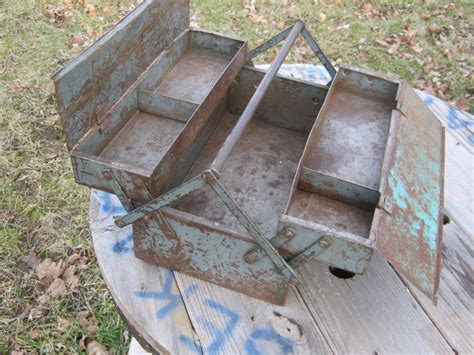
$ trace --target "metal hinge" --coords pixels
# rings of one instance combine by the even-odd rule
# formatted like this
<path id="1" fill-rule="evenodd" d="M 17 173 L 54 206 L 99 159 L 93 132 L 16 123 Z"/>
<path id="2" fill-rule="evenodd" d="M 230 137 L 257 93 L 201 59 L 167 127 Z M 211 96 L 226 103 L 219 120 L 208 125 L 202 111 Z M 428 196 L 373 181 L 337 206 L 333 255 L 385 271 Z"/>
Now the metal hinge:
<path id="1" fill-rule="evenodd" d="M 105 122 L 107 117 L 108 117 L 107 112 L 105 109 L 106 103 L 103 103 L 99 105 L 91 112 L 90 119 L 90 124 L 91 126 L 95 125 L 99 127 L 100 131 L 103 127 Z"/>
<path id="2" fill-rule="evenodd" d="M 378 206 L 380 208 L 386 212 L 391 215 L 393 210 L 393 200 L 388 196 L 381 196 L 379 201 Z"/>

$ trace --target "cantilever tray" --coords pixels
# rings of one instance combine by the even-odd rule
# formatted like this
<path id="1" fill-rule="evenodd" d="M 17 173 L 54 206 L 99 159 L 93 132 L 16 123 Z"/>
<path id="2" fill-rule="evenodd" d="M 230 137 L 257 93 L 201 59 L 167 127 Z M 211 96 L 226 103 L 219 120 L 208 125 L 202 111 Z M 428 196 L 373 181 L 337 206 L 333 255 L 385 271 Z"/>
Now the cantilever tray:
<path id="1" fill-rule="evenodd" d="M 129 212 L 115 221 L 119 227 L 133 224 L 135 255 L 151 263 L 173 269 L 273 303 L 284 304 L 290 282 L 301 282 L 297 268 L 310 259 L 330 265 L 335 275 L 363 274 L 376 248 L 397 269 L 429 296 L 435 297 L 439 278 L 442 217 L 444 132 L 441 126 L 407 83 L 349 67 L 343 67 L 337 73 L 301 21 L 248 53 L 244 41 L 203 30 L 189 29 L 189 7 L 187 1 L 149 0 L 143 3 L 107 34 L 54 76 L 60 113 L 63 121 L 76 179 L 79 183 L 116 194 Z M 275 75 L 299 33 L 303 36 L 333 78 L 326 87 Z M 270 47 L 284 41 L 282 48 L 267 72 L 254 68 L 251 59 Z"/>

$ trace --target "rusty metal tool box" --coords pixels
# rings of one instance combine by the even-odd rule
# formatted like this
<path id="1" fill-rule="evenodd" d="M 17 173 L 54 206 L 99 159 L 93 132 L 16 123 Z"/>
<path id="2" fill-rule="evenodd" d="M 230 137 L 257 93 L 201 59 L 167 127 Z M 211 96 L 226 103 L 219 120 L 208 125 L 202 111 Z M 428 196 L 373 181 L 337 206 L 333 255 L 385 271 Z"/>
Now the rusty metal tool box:
<path id="1" fill-rule="evenodd" d="M 406 82 L 346 66 L 336 72 L 301 21 L 249 52 L 244 41 L 204 30 L 189 28 L 189 1 L 149 0 L 143 2 L 109 32 L 54 75 L 58 104 L 77 182 L 118 195 L 128 213 L 117 217 L 116 224 L 121 227 L 132 224 L 136 256 L 151 263 L 191 275 L 269 302 L 284 304 L 290 282 L 300 282 L 298 267 L 309 260 L 326 263 L 336 270 L 362 275 L 376 249 L 402 274 L 429 296 L 435 299 L 441 266 L 440 247 L 442 227 L 444 133 L 442 127 Z M 303 36 L 333 78 L 327 86 L 277 76 L 278 70 L 299 33 Z M 283 41 L 283 45 L 267 72 L 252 66 L 252 57 Z"/>

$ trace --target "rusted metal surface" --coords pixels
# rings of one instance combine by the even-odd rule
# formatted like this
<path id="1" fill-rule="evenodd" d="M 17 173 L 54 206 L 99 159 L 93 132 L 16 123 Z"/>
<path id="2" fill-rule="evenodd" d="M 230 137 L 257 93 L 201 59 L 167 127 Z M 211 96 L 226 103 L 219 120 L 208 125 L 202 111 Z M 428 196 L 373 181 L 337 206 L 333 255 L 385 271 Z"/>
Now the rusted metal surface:
<path id="1" fill-rule="evenodd" d="M 301 21 L 297 21 L 294 25 L 285 42 L 259 85 L 241 115 L 239 119 L 228 136 L 211 164 L 210 170 L 215 171 L 218 173 L 231 153 L 246 127 L 255 114 L 257 108 L 262 100 L 283 62 L 290 50 L 298 35 L 304 27 L 304 25 Z"/>
<path id="2" fill-rule="evenodd" d="M 219 179 L 243 210 L 247 212 L 265 235 L 273 237 L 277 229 L 279 217 L 283 212 L 290 190 L 293 177 L 296 171 L 298 159 L 303 150 L 306 138 L 305 134 L 276 126 L 262 121 L 257 118 L 250 123 L 226 163 Z M 176 203 L 176 208 L 211 221 L 227 225 L 246 233 L 232 214 L 210 189 L 203 189 L 192 193 Z M 208 141 L 189 173 L 189 177 L 195 176 L 208 169 L 216 153 L 233 126 L 238 117 L 227 113 L 222 116 L 219 125 Z M 276 142 L 286 142 L 280 145 Z"/>
<path id="3" fill-rule="evenodd" d="M 123 95 L 161 51 L 173 41 L 177 36 L 189 26 L 189 4 L 187 0 L 146 0 L 94 44 L 53 76 L 56 88 L 58 107 L 62 120 L 69 150 L 73 147 L 94 123 L 95 118 L 100 119 L 112 106 Z"/>
<path id="4" fill-rule="evenodd" d="M 134 224 L 135 252 L 137 256 L 151 263 L 176 270 L 262 300 L 280 305 L 284 303 L 288 291 L 289 281 L 274 265 L 270 258 L 265 256 L 253 264 L 243 263 L 243 257 L 247 251 L 257 245 L 250 239 L 242 238 L 227 228 L 218 226 L 198 217 L 167 208 L 162 210 L 161 217 L 145 220 L 141 220 Z"/>
<path id="5" fill-rule="evenodd" d="M 281 127 L 300 132 L 309 133 L 321 108 L 327 94 L 328 88 L 324 86 L 309 83 L 297 80 L 276 76 L 268 89 L 267 93 L 260 104 L 255 114 L 257 119 Z M 262 79 L 265 73 L 260 69 L 245 66 L 239 73 L 229 90 L 228 107 L 228 112 L 233 114 L 240 115 L 254 92 L 255 88 Z"/>
<path id="6" fill-rule="evenodd" d="M 381 207 L 380 216 L 377 232 L 377 247 L 392 265 L 428 296 L 435 299 L 439 281 L 441 265 L 441 254 L 444 165 L 444 130 L 440 123 L 411 88 L 405 84 L 400 91 L 397 108 L 401 114 L 396 126 L 389 164 L 389 171 L 384 183 L 382 194 L 384 203 Z"/>
<path id="7" fill-rule="evenodd" d="M 188 1 L 148 1 L 144 2 L 113 30 L 55 76 L 59 107 L 66 133 L 76 179 L 80 183 L 116 194 L 129 213 L 116 219 L 117 226 L 133 225 L 136 256 L 146 261 L 191 275 L 269 302 L 283 304 L 290 282 L 297 278 L 296 268 L 311 259 L 354 273 L 363 273 L 377 247 L 395 267 L 428 294 L 435 294 L 439 277 L 443 169 L 442 152 L 443 145 L 442 132 L 409 87 L 400 90 L 400 82 L 350 68 L 341 68 L 329 88 L 280 77 L 276 74 L 291 46 L 301 31 L 333 77 L 335 71 L 301 22 L 254 51 L 252 55 L 287 37 L 286 41 L 267 73 L 244 65 L 249 57 L 245 42 L 208 31 L 188 29 Z"/>

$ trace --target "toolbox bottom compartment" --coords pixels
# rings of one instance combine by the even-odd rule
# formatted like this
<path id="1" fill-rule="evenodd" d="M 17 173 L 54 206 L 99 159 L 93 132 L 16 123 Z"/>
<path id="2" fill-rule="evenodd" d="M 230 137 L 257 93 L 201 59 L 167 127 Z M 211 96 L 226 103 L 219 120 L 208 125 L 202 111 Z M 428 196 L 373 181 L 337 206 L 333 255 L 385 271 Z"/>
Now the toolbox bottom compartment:
<path id="1" fill-rule="evenodd" d="M 108 159 L 118 164 L 123 164 L 127 166 L 133 167 L 135 171 L 143 170 L 144 175 L 150 175 L 179 133 L 185 124 L 183 122 L 138 111 L 133 116 L 119 132 L 100 153 L 100 158 Z"/>
<path id="2" fill-rule="evenodd" d="M 229 193 L 262 230 L 267 236 L 271 237 L 275 235 L 278 225 L 278 219 L 283 212 L 288 199 L 298 162 L 305 145 L 307 134 L 280 127 L 267 123 L 255 118 L 248 126 L 224 166 L 219 180 Z M 208 186 L 181 199 L 174 207 L 184 212 L 232 227 L 247 235 L 247 233 L 230 211 Z M 188 178 L 198 175 L 209 167 L 217 152 L 240 116 L 225 113 L 216 129 L 188 174 Z"/>

